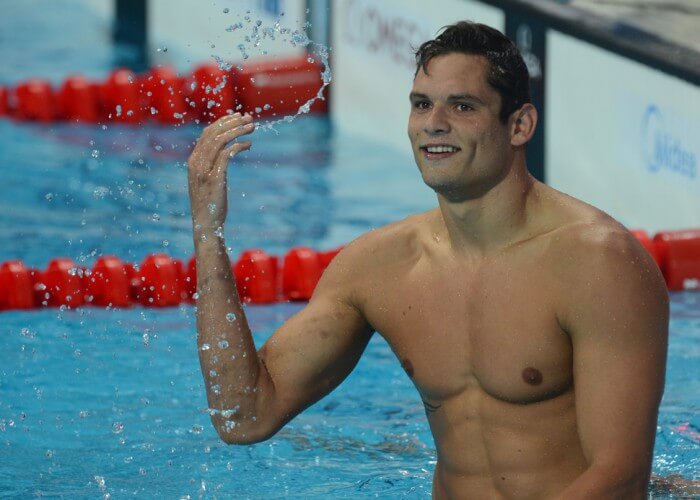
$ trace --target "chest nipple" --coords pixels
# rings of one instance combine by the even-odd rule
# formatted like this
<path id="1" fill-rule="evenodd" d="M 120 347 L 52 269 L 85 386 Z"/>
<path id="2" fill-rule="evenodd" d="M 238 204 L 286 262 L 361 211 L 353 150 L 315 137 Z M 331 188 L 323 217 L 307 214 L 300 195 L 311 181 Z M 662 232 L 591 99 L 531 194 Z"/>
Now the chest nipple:
<path id="1" fill-rule="evenodd" d="M 543 380 L 543 376 L 541 372 L 537 369 L 532 367 L 526 367 L 522 372 L 522 379 L 528 384 L 534 386 L 538 386 L 542 384 Z"/>

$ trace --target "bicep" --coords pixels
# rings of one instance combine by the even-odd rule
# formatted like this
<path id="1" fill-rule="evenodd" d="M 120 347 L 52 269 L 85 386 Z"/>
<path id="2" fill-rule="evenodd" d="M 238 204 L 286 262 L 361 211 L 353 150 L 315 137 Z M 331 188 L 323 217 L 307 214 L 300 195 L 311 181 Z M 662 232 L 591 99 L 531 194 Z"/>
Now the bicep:
<path id="1" fill-rule="evenodd" d="M 570 314 L 570 332 L 574 353 L 574 377 L 578 428 L 584 454 L 589 463 L 611 464 L 631 472 L 650 465 L 656 426 L 656 420 L 664 383 L 668 328 L 668 296 L 663 281 L 654 265 L 633 245 L 624 242 L 602 251 L 601 260 L 587 269 L 588 277 L 579 293 L 574 294 L 577 301 Z"/>
<path id="2" fill-rule="evenodd" d="M 356 307 L 350 303 L 343 288 L 333 276 L 324 276 L 308 305 L 290 319 L 275 332 L 260 350 L 259 355 L 269 376 L 274 397 L 267 401 L 266 407 L 274 412 L 281 425 L 337 387 L 354 368 L 371 337 L 373 330 Z"/>

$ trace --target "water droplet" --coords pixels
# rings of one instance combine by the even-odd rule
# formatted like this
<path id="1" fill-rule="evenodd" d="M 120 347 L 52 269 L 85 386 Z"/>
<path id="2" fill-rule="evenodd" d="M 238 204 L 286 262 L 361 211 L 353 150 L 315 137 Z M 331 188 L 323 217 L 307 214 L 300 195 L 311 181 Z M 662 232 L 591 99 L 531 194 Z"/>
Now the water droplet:
<path id="1" fill-rule="evenodd" d="M 234 322 L 237 318 L 235 314 L 233 313 L 228 313 L 226 316 L 226 320 L 229 322 Z"/>
<path id="2" fill-rule="evenodd" d="M 33 339 L 34 337 L 35 339 L 35 333 L 34 333 L 27 328 L 26 327 L 21 329 L 21 335 L 27 338 Z"/>
<path id="3" fill-rule="evenodd" d="M 112 432 L 115 434 L 121 434 L 124 430 L 124 424 L 120 422 L 114 422 L 112 425 Z"/>
<path id="4" fill-rule="evenodd" d="M 223 11 L 224 14 L 228 14 L 230 11 L 230 9 L 228 8 L 224 8 Z"/>
<path id="5" fill-rule="evenodd" d="M 100 151 L 96 149 L 93 149 L 91 153 L 92 158 L 96 158 L 95 159 L 99 158 L 100 154 Z"/>
<path id="6" fill-rule="evenodd" d="M 104 198 L 107 194 L 109 194 L 110 189 L 104 186 L 98 186 L 93 192 L 93 197 L 96 199 L 100 199 Z"/>
<path id="7" fill-rule="evenodd" d="M 208 351 L 210 349 L 210 345 L 206 343 L 204 343 L 200 348 L 201 351 Z"/>
<path id="8" fill-rule="evenodd" d="M 229 344 L 227 340 L 220 340 L 218 343 L 219 348 L 224 349 L 228 348 L 229 346 Z"/>
<path id="9" fill-rule="evenodd" d="M 211 204 L 208 204 L 208 210 L 210 214 L 214 214 L 216 210 L 217 206 L 217 205 L 213 203 L 209 203 Z"/>
<path id="10" fill-rule="evenodd" d="M 45 195 L 45 199 L 48 201 L 52 201 L 54 198 L 54 194 L 50 193 L 48 193 Z"/>
<path id="11" fill-rule="evenodd" d="M 152 220 L 158 222 L 156 221 L 160 221 L 161 218 L 159 214 L 157 213 L 153 213 L 151 217 Z"/>

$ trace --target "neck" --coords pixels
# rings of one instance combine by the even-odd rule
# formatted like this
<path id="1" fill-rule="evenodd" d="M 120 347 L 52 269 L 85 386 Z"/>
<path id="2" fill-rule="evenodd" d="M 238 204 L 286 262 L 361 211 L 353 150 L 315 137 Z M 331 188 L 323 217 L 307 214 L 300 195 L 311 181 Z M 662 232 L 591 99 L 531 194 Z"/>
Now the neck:
<path id="1" fill-rule="evenodd" d="M 520 168 L 513 168 L 503 180 L 480 196 L 457 201 L 438 194 L 439 205 L 445 228 L 454 251 L 468 255 L 487 256 L 511 245 L 524 237 L 527 232 L 528 218 L 528 203 L 533 195 L 535 182 L 523 164 Z"/>

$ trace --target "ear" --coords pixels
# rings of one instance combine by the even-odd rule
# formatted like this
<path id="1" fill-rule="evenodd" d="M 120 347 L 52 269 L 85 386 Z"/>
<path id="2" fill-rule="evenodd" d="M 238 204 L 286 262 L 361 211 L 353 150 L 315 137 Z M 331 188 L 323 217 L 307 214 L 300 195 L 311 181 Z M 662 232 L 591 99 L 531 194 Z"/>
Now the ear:
<path id="1" fill-rule="evenodd" d="M 511 140 L 511 145 L 516 146 L 522 146 L 529 142 L 535 132 L 538 119 L 537 109 L 531 103 L 526 103 L 519 109 L 512 113 L 510 118 Z"/>

